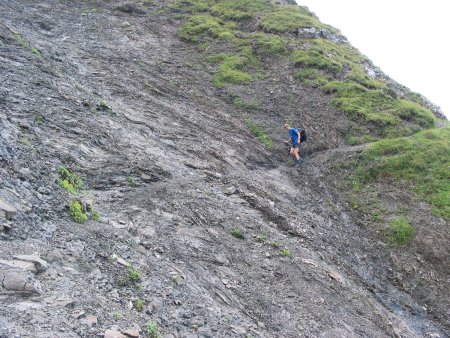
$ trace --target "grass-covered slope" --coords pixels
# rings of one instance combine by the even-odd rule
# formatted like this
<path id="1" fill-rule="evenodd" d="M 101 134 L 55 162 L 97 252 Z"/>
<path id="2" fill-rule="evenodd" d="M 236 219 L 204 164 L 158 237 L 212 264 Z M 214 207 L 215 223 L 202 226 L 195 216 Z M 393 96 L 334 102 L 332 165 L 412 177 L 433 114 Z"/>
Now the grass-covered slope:
<path id="1" fill-rule="evenodd" d="M 291 66 L 291 71 L 299 82 L 318 87 L 323 87 L 323 91 L 333 96 L 332 104 L 348 116 L 349 122 L 346 138 L 350 144 L 357 144 L 384 138 L 391 138 L 411 135 L 422 129 L 434 127 L 436 116 L 427 108 L 407 97 L 401 97 L 390 87 L 385 78 L 377 77 L 367 70 L 370 61 L 344 40 L 337 29 L 321 23 L 318 18 L 305 7 L 288 5 L 280 6 L 269 0 L 243 1 L 190 0 L 176 0 L 169 9 L 185 21 L 179 35 L 184 39 L 195 44 L 215 61 L 216 71 L 213 82 L 216 87 L 222 88 L 227 84 L 243 84 L 255 81 L 264 76 L 261 69 L 264 62 L 287 59 Z"/>
<path id="2" fill-rule="evenodd" d="M 432 206 L 432 210 L 435 215 L 450 219 L 450 127 L 445 128 L 424 130 L 412 136 L 393 139 L 387 139 L 373 143 L 366 147 L 363 153 L 362 159 L 356 172 L 354 189 L 358 191 L 362 185 L 381 179 L 385 176 L 406 180 L 416 194 Z"/>

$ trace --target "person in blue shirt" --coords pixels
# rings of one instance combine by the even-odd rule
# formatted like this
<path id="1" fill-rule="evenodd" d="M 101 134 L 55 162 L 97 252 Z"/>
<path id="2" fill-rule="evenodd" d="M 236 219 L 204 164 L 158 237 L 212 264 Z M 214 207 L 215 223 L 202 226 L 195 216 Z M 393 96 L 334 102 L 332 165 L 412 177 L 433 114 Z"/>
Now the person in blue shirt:
<path id="1" fill-rule="evenodd" d="M 295 159 L 296 164 L 295 165 L 297 166 L 301 164 L 300 149 L 299 147 L 301 140 L 300 132 L 295 128 L 291 128 L 288 124 L 284 124 L 284 128 L 288 131 L 289 135 L 289 139 L 284 143 L 291 143 L 291 146 L 290 153 Z"/>

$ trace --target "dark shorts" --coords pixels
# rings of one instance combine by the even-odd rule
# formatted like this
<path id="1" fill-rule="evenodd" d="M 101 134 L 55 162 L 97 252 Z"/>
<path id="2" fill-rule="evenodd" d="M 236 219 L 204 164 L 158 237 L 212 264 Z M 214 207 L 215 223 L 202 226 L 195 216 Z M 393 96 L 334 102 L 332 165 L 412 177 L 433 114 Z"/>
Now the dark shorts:
<path id="1" fill-rule="evenodd" d="M 292 144 L 291 147 L 294 148 L 299 148 L 299 144 Z"/>

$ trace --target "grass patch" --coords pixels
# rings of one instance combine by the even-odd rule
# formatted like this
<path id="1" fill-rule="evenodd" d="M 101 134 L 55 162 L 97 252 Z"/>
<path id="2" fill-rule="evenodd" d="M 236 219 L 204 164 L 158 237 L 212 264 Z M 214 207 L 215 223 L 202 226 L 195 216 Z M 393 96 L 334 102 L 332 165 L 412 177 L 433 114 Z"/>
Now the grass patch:
<path id="1" fill-rule="evenodd" d="M 391 137 L 408 136 L 421 129 L 425 128 L 429 128 L 434 125 L 435 117 L 431 111 L 422 107 L 418 104 L 410 101 L 396 99 L 390 96 L 380 89 L 372 90 L 352 81 L 341 82 L 335 81 L 324 85 L 323 90 L 327 93 L 334 93 L 336 97 L 332 100 L 332 104 L 346 113 L 349 118 L 354 121 L 362 121 L 366 123 L 372 123 L 378 127 L 374 132 L 380 137 Z"/>
<path id="2" fill-rule="evenodd" d="M 83 208 L 82 204 L 77 200 L 73 200 L 70 204 L 69 206 L 70 214 L 73 220 L 74 221 L 78 223 L 84 223 L 88 220 L 88 216 L 84 209 Z"/>
<path id="3" fill-rule="evenodd" d="M 330 30 L 337 31 L 330 27 L 322 24 L 314 14 L 305 7 L 299 6 L 280 6 L 266 15 L 259 23 L 259 25 L 265 32 L 284 33 L 292 33 L 297 34 L 299 28 L 309 27 L 322 28 L 329 27 Z"/>
<path id="4" fill-rule="evenodd" d="M 272 7 L 269 1 L 265 0 L 228 0 L 226 1 L 221 1 L 216 4 L 212 6 L 210 10 L 213 15 L 218 16 L 224 19 L 230 20 L 241 21 L 247 21 L 254 18 L 256 14 L 263 12 Z"/>
<path id="5" fill-rule="evenodd" d="M 59 178 L 57 179 L 57 183 L 58 185 L 72 194 L 76 194 L 77 192 L 83 188 L 83 182 L 81 178 L 77 175 L 66 168 L 61 166 L 57 170 L 58 175 L 59 173 Z"/>
<path id="6" fill-rule="evenodd" d="M 131 186 L 136 186 L 136 178 L 133 176 L 128 176 L 127 179 L 128 184 Z"/>
<path id="7" fill-rule="evenodd" d="M 263 128 L 257 125 L 251 118 L 247 117 L 245 120 L 245 124 L 252 134 L 257 137 L 258 140 L 269 149 L 273 149 L 273 147 L 274 147 L 272 138 L 265 132 Z"/>
<path id="8" fill-rule="evenodd" d="M 397 218 L 390 223 L 385 233 L 387 238 L 391 243 L 402 246 L 409 244 L 412 240 L 415 234 L 415 230 L 405 218 Z"/>
<path id="9" fill-rule="evenodd" d="M 278 35 L 274 34 L 268 34 L 257 32 L 258 33 L 253 33 L 247 36 L 251 39 L 251 43 L 253 47 L 254 53 L 262 55 L 271 56 L 277 54 L 283 54 L 286 50 L 286 43 L 284 38 Z"/>
<path id="10" fill-rule="evenodd" d="M 245 69 L 250 66 L 256 66 L 257 64 L 252 51 L 249 47 L 243 47 L 240 51 L 235 54 L 228 54 L 222 53 L 214 55 L 208 58 L 208 61 L 212 63 L 220 63 L 213 77 L 213 83 L 216 87 L 221 88 L 223 87 L 225 83 L 237 84 L 252 81 L 252 77 Z"/>
<path id="11" fill-rule="evenodd" d="M 420 199 L 430 203 L 434 215 L 450 219 L 450 127 L 431 129 L 419 132 L 413 136 L 379 141 L 369 145 L 364 150 L 360 164 L 352 180 L 355 186 L 361 186 L 374 180 L 387 176 L 407 180 L 412 190 Z"/>
<path id="12" fill-rule="evenodd" d="M 297 73 L 297 77 L 300 81 L 301 82 L 309 84 L 315 86 L 320 86 L 324 85 L 332 79 L 317 69 L 313 68 L 304 68 Z"/>
<path id="13" fill-rule="evenodd" d="M 274 241 L 270 243 L 272 244 L 271 245 L 275 248 L 278 248 L 283 244 L 278 241 Z"/>
<path id="14" fill-rule="evenodd" d="M 153 323 L 148 324 L 146 328 L 145 329 L 145 333 L 151 338 L 159 338 L 160 336 L 160 330 L 157 323 L 153 322 Z"/>
<path id="15" fill-rule="evenodd" d="M 235 97 L 233 100 L 233 102 L 237 107 L 245 109 L 252 110 L 260 109 L 261 107 L 262 106 L 258 103 L 253 101 L 246 101 L 239 97 Z"/>
<path id="16" fill-rule="evenodd" d="M 136 269 L 135 269 L 130 264 L 127 269 L 126 274 L 123 278 L 119 280 L 119 285 L 122 286 L 127 286 L 133 283 L 136 287 L 138 284 L 142 279 L 142 277 L 141 272 Z"/>
<path id="17" fill-rule="evenodd" d="M 328 71 L 334 74 L 337 74 L 343 71 L 343 65 L 335 61 L 331 58 L 324 55 L 322 51 L 317 51 L 311 50 L 307 51 L 301 50 L 295 50 L 293 54 L 292 58 L 294 65 L 299 66 L 310 68 L 315 68 L 323 70 Z"/>
<path id="18" fill-rule="evenodd" d="M 242 229 L 238 228 L 233 228 L 231 231 L 231 235 L 236 238 L 240 239 L 244 239 L 244 235 Z"/>
<path id="19" fill-rule="evenodd" d="M 142 312 L 144 308 L 144 302 L 140 299 L 136 299 L 138 300 L 135 300 L 133 304 L 135 309 L 137 310 L 135 311 Z"/>
<path id="20" fill-rule="evenodd" d="M 287 248 L 283 249 L 280 252 L 281 256 L 286 257 L 290 257 L 291 255 L 291 253 L 289 249 Z"/>
<path id="21" fill-rule="evenodd" d="M 257 241 L 262 243 L 266 243 L 268 239 L 268 235 L 264 233 L 259 235 L 256 238 Z"/>
<path id="22" fill-rule="evenodd" d="M 221 20 L 217 18 L 210 15 L 204 14 L 191 16 L 186 23 L 182 27 L 180 32 L 180 36 L 186 41 L 193 42 L 199 42 L 203 40 L 207 37 L 217 39 L 217 38 L 225 40 L 230 39 L 234 36 L 233 31 L 236 26 L 232 23 L 225 23 Z"/>

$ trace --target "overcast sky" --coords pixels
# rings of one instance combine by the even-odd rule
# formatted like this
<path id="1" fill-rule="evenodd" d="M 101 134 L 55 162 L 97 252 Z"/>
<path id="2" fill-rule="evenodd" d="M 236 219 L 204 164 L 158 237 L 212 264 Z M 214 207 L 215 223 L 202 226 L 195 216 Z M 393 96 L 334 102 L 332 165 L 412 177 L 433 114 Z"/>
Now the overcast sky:
<path id="1" fill-rule="evenodd" d="M 449 43 L 450 25 L 448 4 L 446 0 L 409 1 L 405 0 L 382 0 L 372 1 L 350 0 L 296 0 L 298 4 L 306 6 L 316 14 L 323 23 L 328 24 L 341 30 L 342 34 L 347 37 L 350 43 L 366 56 L 387 75 L 414 91 L 419 92 L 441 108 L 448 118 L 450 118 L 450 49 Z"/>

